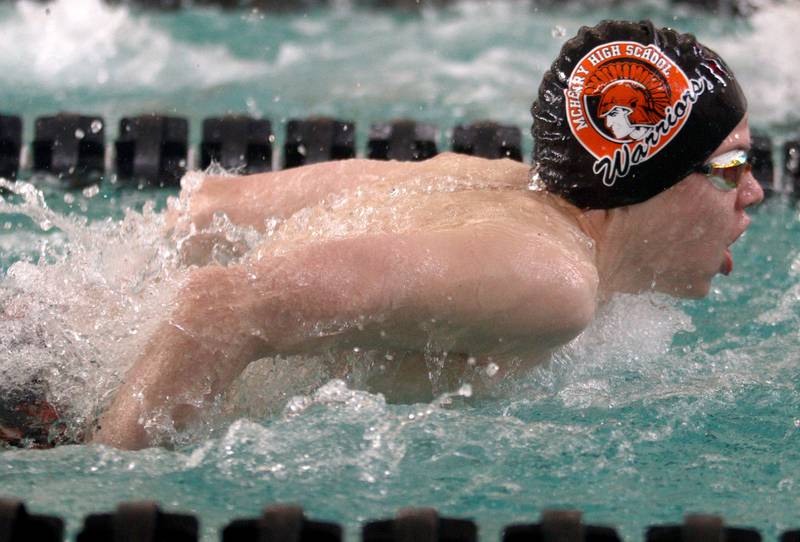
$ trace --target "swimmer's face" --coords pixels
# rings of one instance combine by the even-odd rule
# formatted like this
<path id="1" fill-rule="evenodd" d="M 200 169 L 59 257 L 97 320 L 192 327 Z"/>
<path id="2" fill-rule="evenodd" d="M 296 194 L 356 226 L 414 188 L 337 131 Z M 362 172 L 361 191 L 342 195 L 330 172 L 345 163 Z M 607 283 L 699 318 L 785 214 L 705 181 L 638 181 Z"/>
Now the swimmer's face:
<path id="1" fill-rule="evenodd" d="M 654 257 L 654 289 L 682 297 L 703 297 L 708 293 L 712 279 L 717 273 L 728 274 L 733 269 L 730 247 L 748 227 L 750 220 L 746 213 L 747 208 L 760 202 L 763 198 L 763 190 L 749 171 L 742 174 L 737 188 L 729 191 L 720 190 L 703 174 L 693 173 L 665 192 L 644 204 L 660 208 L 648 210 L 663 218 L 653 221 L 653 227 L 648 232 L 661 249 Z M 735 150 L 750 150 L 750 134 L 746 116 L 709 158 Z"/>
<path id="2" fill-rule="evenodd" d="M 606 126 L 609 128 L 617 139 L 624 139 L 634 130 L 628 118 L 632 110 L 619 106 L 615 106 L 604 117 Z"/>

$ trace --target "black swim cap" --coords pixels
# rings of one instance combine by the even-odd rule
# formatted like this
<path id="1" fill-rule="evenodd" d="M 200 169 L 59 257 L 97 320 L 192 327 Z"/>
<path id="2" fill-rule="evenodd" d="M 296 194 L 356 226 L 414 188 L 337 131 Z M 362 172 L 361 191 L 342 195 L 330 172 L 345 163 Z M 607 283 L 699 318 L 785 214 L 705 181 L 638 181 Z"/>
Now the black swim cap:
<path id="1" fill-rule="evenodd" d="M 705 161 L 742 119 L 746 111 L 746 99 L 732 72 L 716 53 L 699 43 L 692 34 L 680 34 L 669 28 L 656 29 L 652 22 L 604 21 L 593 27 L 582 27 L 576 36 L 566 43 L 549 71 L 545 73 L 532 107 L 534 147 L 534 181 L 582 208 L 612 208 L 645 201 L 679 182 Z"/>

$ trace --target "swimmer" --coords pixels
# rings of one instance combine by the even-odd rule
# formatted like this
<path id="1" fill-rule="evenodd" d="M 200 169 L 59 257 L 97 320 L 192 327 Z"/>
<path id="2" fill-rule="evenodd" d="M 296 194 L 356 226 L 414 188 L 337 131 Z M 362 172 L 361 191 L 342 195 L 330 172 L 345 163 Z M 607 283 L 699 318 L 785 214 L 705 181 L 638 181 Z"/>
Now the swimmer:
<path id="1" fill-rule="evenodd" d="M 762 200 L 764 194 L 746 162 L 750 141 L 745 98 L 733 74 L 720 57 L 690 36 L 645 22 L 604 21 L 569 40 L 543 78 L 532 109 L 535 146 L 532 168 L 509 160 L 488 160 L 446 153 L 421 163 L 381 162 L 357 159 L 237 178 L 207 178 L 192 195 L 185 216 L 170 216 L 171 224 L 205 228 L 216 213 L 224 213 L 232 223 L 265 231 L 267 219 L 281 218 L 294 233 L 266 243 L 235 264 L 196 266 L 177 296 L 175 304 L 128 373 L 93 433 L 92 441 L 131 450 L 166 443 L 153 420 L 171 419 L 177 429 L 192 424 L 221 396 L 252 361 L 269 356 L 374 353 L 399 368 L 376 378 L 374 389 L 402 395 L 428 381 L 424 355 L 441 353 L 448 382 L 465 382 L 480 368 L 488 387 L 522 369 L 547 361 L 553 351 L 579 335 L 591 322 L 599 305 L 616 293 L 662 292 L 687 299 L 706 296 L 713 276 L 734 270 L 730 247 L 749 225 L 746 209 Z M 316 235 L 310 218 L 338 226 L 326 235 Z"/>

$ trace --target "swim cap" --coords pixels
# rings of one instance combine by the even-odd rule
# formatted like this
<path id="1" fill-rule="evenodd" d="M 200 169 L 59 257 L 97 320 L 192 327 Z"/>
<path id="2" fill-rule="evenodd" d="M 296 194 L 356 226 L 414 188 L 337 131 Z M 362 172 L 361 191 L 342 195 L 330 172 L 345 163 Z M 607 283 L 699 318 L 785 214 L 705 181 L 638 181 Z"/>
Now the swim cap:
<path id="1" fill-rule="evenodd" d="M 652 22 L 604 21 L 593 27 L 582 27 L 576 36 L 566 43 L 550 69 L 545 73 L 532 107 L 534 147 L 533 157 L 535 181 L 581 208 L 610 208 L 642 202 L 676 184 L 704 162 L 738 124 L 746 112 L 746 99 L 732 72 L 716 53 L 699 43 L 692 34 L 680 34 L 669 28 L 656 29 Z"/>

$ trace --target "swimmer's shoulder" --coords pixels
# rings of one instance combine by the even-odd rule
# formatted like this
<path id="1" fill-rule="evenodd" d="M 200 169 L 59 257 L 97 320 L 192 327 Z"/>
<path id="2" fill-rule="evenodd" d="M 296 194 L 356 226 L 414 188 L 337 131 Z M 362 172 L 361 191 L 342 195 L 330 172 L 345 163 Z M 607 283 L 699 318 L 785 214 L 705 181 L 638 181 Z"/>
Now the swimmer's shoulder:
<path id="1" fill-rule="evenodd" d="M 424 171 L 428 170 L 434 172 L 460 178 L 469 179 L 477 182 L 483 181 L 490 185 L 504 186 L 521 188 L 527 186 L 529 179 L 530 166 L 519 161 L 508 159 L 490 159 L 449 152 L 444 152 L 425 161 L 419 163 L 419 168 Z"/>
<path id="2" fill-rule="evenodd" d="M 510 265 L 519 266 L 529 278 L 525 285 L 532 307 L 548 306 L 544 312 L 553 324 L 552 335 L 560 344 L 575 337 L 587 327 L 594 317 L 597 306 L 599 278 L 596 262 L 594 242 L 578 225 L 545 195 L 527 190 L 505 191 L 491 195 L 507 199 L 504 213 L 497 215 L 497 227 L 518 238 L 514 244 L 520 252 L 510 256 Z"/>

